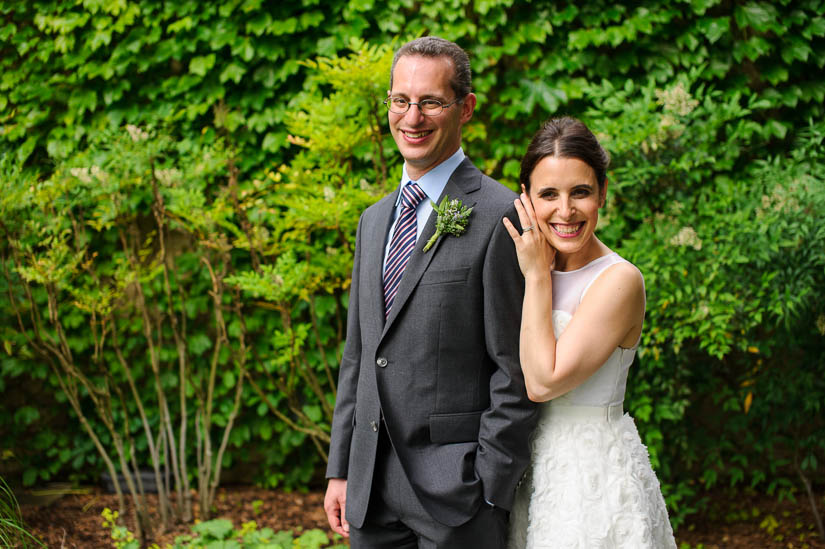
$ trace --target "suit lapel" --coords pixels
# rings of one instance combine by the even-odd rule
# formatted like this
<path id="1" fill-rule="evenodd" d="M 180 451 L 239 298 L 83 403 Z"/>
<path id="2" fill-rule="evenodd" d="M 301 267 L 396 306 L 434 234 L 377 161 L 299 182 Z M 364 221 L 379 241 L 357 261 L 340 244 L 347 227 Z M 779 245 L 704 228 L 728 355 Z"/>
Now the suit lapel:
<path id="1" fill-rule="evenodd" d="M 386 321 L 382 335 L 386 334 L 389 328 L 404 306 L 444 240 L 449 237 L 442 236 L 427 252 L 423 252 L 423 247 L 435 232 L 437 213 L 433 211 L 427 221 L 403 274 L 390 314 Z M 471 205 L 468 195 L 480 188 L 481 172 L 466 158 L 453 173 L 438 200 L 439 205 L 444 196 L 448 196 L 452 199 L 460 199 L 467 207 Z M 471 222 L 467 230 L 473 230 Z M 381 300 L 383 313 L 383 295 Z"/>

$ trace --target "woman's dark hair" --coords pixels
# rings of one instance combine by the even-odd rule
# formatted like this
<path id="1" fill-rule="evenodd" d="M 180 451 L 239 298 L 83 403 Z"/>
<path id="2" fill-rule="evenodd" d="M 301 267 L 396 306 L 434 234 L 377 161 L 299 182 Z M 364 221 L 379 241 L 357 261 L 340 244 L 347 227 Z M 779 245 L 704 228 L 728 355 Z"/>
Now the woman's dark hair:
<path id="1" fill-rule="evenodd" d="M 609 162 L 609 156 L 599 143 L 595 136 L 583 122 L 571 117 L 561 117 L 548 120 L 533 137 L 521 162 L 520 181 L 529 192 L 530 186 L 530 176 L 538 163 L 545 157 L 575 158 L 584 162 L 593 169 L 600 191 L 603 189 L 606 177 L 606 172 Z"/>

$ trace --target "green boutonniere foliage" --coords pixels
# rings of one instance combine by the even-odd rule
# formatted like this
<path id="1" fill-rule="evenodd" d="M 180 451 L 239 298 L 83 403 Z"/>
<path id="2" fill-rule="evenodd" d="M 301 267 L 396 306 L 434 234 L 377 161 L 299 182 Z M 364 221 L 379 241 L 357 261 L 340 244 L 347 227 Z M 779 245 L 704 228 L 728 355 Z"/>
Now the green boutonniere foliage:
<path id="1" fill-rule="evenodd" d="M 442 200 L 440 206 L 433 203 L 433 207 L 437 214 L 436 227 L 435 232 L 427 242 L 422 251 L 426 252 L 433 246 L 442 235 L 452 235 L 458 237 L 464 233 L 469 223 L 469 218 L 473 208 L 464 206 L 459 199 L 450 200 L 446 195 Z"/>

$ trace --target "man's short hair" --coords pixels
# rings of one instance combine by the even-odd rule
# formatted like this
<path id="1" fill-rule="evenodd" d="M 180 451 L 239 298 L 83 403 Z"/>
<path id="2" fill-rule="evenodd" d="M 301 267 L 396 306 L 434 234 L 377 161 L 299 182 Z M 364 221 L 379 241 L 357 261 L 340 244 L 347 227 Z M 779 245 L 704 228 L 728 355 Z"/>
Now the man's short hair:
<path id="1" fill-rule="evenodd" d="M 461 99 L 468 95 L 472 90 L 470 62 L 467 53 L 455 43 L 441 38 L 432 36 L 426 36 L 411 41 L 403 45 L 395 54 L 392 64 L 390 78 L 390 91 L 392 89 L 394 69 L 398 60 L 404 56 L 419 56 L 431 58 L 445 57 L 451 60 L 454 69 L 454 73 L 450 81 L 451 86 L 456 95 L 456 99 Z"/>

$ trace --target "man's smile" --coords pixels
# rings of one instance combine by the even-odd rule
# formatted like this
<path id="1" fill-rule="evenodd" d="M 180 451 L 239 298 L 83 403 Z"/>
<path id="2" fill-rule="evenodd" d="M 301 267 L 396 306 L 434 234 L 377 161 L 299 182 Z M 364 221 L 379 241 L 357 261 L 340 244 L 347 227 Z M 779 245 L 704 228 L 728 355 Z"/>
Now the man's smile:
<path id="1" fill-rule="evenodd" d="M 403 129 L 399 131 L 409 140 L 414 141 L 418 141 L 422 140 L 428 136 L 433 133 L 433 130 L 403 130 Z"/>

